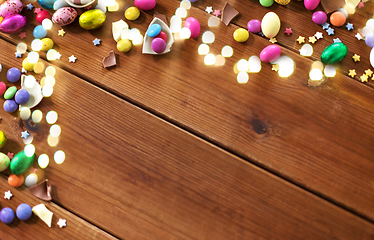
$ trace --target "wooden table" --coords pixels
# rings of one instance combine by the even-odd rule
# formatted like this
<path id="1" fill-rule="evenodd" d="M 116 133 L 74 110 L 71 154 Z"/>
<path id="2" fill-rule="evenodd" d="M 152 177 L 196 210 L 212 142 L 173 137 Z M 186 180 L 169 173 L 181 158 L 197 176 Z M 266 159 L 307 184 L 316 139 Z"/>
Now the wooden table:
<path id="1" fill-rule="evenodd" d="M 42 122 L 38 124 L 21 120 L 18 113 L 10 114 L 1 109 L 1 130 L 8 136 L 8 142 L 0 151 L 16 153 L 25 148 L 20 133 L 26 130 L 33 133 L 37 156 L 44 153 L 50 157 L 50 165 L 44 170 L 34 164 L 40 179 L 48 179 L 52 186 L 52 202 L 45 202 L 32 195 L 25 186 L 14 188 L 7 184 L 9 170 L 3 171 L 0 183 L 2 192 L 9 190 L 14 194 L 10 201 L 1 197 L 1 208 L 10 207 L 14 210 L 23 202 L 33 206 L 43 202 L 54 214 L 51 229 L 35 215 L 25 222 L 15 219 L 11 225 L 0 224 L 1 239 L 272 239 L 374 239 L 374 127 L 372 123 L 374 115 L 373 80 L 361 83 L 360 78 L 368 68 L 372 70 L 369 60 L 370 48 L 354 36 L 374 14 L 374 1 L 370 1 L 347 18 L 354 27 L 350 32 L 344 27 L 334 27 L 335 34 L 331 36 L 311 19 L 313 12 L 305 9 L 302 2 L 292 0 L 290 4 L 282 6 L 275 3 L 269 8 L 262 7 L 257 0 L 226 0 L 241 13 L 227 26 L 209 27 L 207 23 L 212 14 L 205 12 L 207 6 L 221 10 L 226 1 L 210 0 L 198 0 L 187 13 L 200 21 L 201 33 L 197 39 L 176 40 L 171 52 L 164 55 L 143 55 L 140 46 L 135 46 L 127 53 L 118 52 L 111 31 L 111 23 L 123 19 L 125 6 L 133 5 L 133 1 L 118 0 L 120 11 L 107 13 L 105 25 L 97 30 L 87 31 L 79 27 L 78 21 L 64 28 L 65 36 L 58 36 L 59 26 L 54 25 L 48 34 L 63 57 L 59 60 L 47 62 L 45 52 L 40 52 L 41 62 L 56 68 L 56 83 L 52 97 L 43 99 L 36 108 L 44 113 Z M 268 11 L 275 11 L 281 19 L 281 28 L 276 38 L 283 54 L 293 59 L 296 68 L 290 77 L 281 78 L 270 64 L 263 63 L 260 73 L 249 73 L 249 81 L 243 85 L 237 82 L 234 66 L 239 60 L 259 55 L 262 49 L 271 44 L 269 40 L 253 33 L 245 43 L 237 43 L 231 35 L 240 27 L 245 28 L 249 20 L 262 18 Z M 319 60 L 321 53 L 336 37 L 348 46 L 348 55 L 337 66 L 337 75 L 318 86 L 310 86 L 309 72 L 314 61 Z M 25 9 L 21 12 L 27 17 L 26 38 L 21 40 L 18 34 L 1 34 L 1 79 L 8 87 L 19 83 L 12 84 L 6 80 L 6 71 L 13 66 L 19 68 L 27 53 L 20 58 L 15 58 L 16 44 L 23 42 L 30 48 L 36 23 L 35 12 Z M 209 30 L 215 34 L 215 41 L 210 45 L 210 52 L 217 56 L 224 45 L 229 45 L 235 50 L 233 56 L 226 59 L 224 66 L 206 66 L 197 49 L 202 42 L 202 33 Z M 155 10 L 165 15 L 169 21 L 181 2 L 174 0 L 158 0 L 154 10 L 142 12 L 137 21 L 126 21 L 131 28 L 138 28 L 144 36 Z M 57 123 L 62 130 L 57 147 L 49 146 L 47 140 L 50 125 L 45 121 L 45 114 L 52 110 L 58 113 Z M 301 35 L 307 40 L 318 31 L 323 33 L 323 38 L 313 44 L 314 52 L 310 58 L 299 55 L 300 44 L 295 40 Z M 117 66 L 107 69 L 103 67 L 102 60 L 112 49 L 116 52 Z M 65 163 L 58 165 L 52 160 L 56 150 L 63 150 L 66 155 Z M 57 224 L 58 218 L 67 219 L 67 226 L 60 229 Z M 355 69 L 357 74 L 353 79 L 347 75 L 350 69 Z M 355 54 L 361 55 L 361 61 L 355 63 L 351 57 Z M 101 39 L 101 44 L 95 47 L 92 41 L 96 38 Z M 69 62 L 70 55 L 78 57 L 75 63 Z M 285 28 L 292 28 L 293 34 L 284 34 Z M 39 81 L 43 74 L 33 74 Z"/>

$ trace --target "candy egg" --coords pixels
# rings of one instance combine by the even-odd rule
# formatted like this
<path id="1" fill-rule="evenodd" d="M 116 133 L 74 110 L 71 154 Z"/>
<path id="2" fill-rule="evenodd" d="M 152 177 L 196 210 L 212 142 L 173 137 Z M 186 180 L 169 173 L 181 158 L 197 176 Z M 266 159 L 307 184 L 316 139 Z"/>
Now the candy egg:
<path id="1" fill-rule="evenodd" d="M 321 24 L 320 25 L 326 22 L 327 18 L 327 16 L 325 12 L 321 11 L 317 11 L 313 13 L 312 17 L 312 21 L 317 24 Z"/>
<path id="2" fill-rule="evenodd" d="M 281 48 L 277 45 L 273 44 L 266 47 L 261 51 L 260 56 L 261 61 L 268 63 L 274 61 L 280 56 L 281 52 Z"/>
<path id="3" fill-rule="evenodd" d="M 105 14 L 102 10 L 98 9 L 94 9 L 86 11 L 79 17 L 79 24 L 83 29 L 90 30 L 96 29 L 102 26 L 104 23 L 106 19 L 106 15 Z"/>
<path id="4" fill-rule="evenodd" d="M 16 86 L 12 86 L 10 87 L 5 91 L 4 95 L 4 99 L 7 99 L 5 100 L 13 98 L 14 96 L 17 91 L 17 87 Z"/>
<path id="5" fill-rule="evenodd" d="M 274 2 L 274 0 L 259 0 L 259 2 L 262 6 L 266 7 L 270 7 Z"/>
<path id="6" fill-rule="evenodd" d="M 0 16 L 4 18 L 8 16 L 9 16 L 20 13 L 22 11 L 23 7 L 22 2 L 18 0 L 8 0 L 0 5 Z"/>
<path id="7" fill-rule="evenodd" d="M 304 0 L 304 6 L 309 10 L 313 10 L 319 5 L 320 1 L 321 0 Z"/>
<path id="8" fill-rule="evenodd" d="M 2 32 L 11 34 L 13 33 L 20 32 L 22 29 L 26 24 L 26 17 L 19 14 L 14 14 L 16 15 L 13 15 L 5 17 L 1 23 L 0 29 Z"/>
<path id="9" fill-rule="evenodd" d="M 236 29 L 233 34 L 233 38 L 238 42 L 243 42 L 247 41 L 247 40 L 249 37 L 249 33 L 246 29 L 242 28 L 238 28 L 240 29 Z"/>
<path id="10" fill-rule="evenodd" d="M 322 63 L 327 64 L 334 64 L 339 62 L 343 60 L 343 58 L 347 55 L 348 51 L 346 45 L 340 42 L 338 42 L 330 45 L 325 48 L 321 55 L 321 59 Z"/>
<path id="11" fill-rule="evenodd" d="M 5 170 L 9 167 L 10 163 L 10 161 L 9 157 L 5 154 L 0 152 L 0 172 Z"/>
<path id="12" fill-rule="evenodd" d="M 13 100 L 12 100 L 9 99 L 5 101 L 3 105 L 4 110 L 7 112 L 11 113 L 15 112 L 18 108 L 18 104 Z"/>
<path id="13" fill-rule="evenodd" d="M 17 91 L 15 95 L 15 99 L 16 103 L 20 104 L 24 104 L 27 103 L 30 97 L 30 96 L 27 90 L 23 89 L 21 89 Z"/>
<path id="14" fill-rule="evenodd" d="M 196 18 L 192 17 L 188 17 L 185 22 L 185 25 L 183 25 L 189 29 L 190 29 L 191 33 L 191 38 L 197 38 L 200 34 L 201 29 L 199 21 Z"/>
<path id="15" fill-rule="evenodd" d="M 2 148 L 5 144 L 7 140 L 7 138 L 4 132 L 2 131 L 0 131 L 0 148 Z"/>
<path id="16" fill-rule="evenodd" d="M 41 25 L 42 23 L 42 21 L 47 18 L 50 19 L 51 17 L 50 13 L 46 10 L 41 10 L 43 11 L 38 12 L 36 16 L 37 23 L 38 21 Z"/>
<path id="17" fill-rule="evenodd" d="M 22 67 L 27 71 L 33 71 L 33 70 L 35 63 L 30 63 L 28 60 L 28 58 L 25 58 L 22 63 Z"/>
<path id="18" fill-rule="evenodd" d="M 373 47 L 370 53 L 370 62 L 372 67 L 374 68 L 374 49 Z"/>
<path id="19" fill-rule="evenodd" d="M 138 8 L 142 10 L 150 10 L 154 8 L 156 4 L 156 0 L 135 0 L 134 2 L 137 8 Z"/>
<path id="20" fill-rule="evenodd" d="M 4 94 L 6 90 L 6 84 L 4 82 L 0 82 L 0 96 Z"/>
<path id="21" fill-rule="evenodd" d="M 155 51 L 157 53 L 163 53 L 166 48 L 166 42 L 161 38 L 154 38 L 152 41 L 151 46 L 154 52 Z"/>
<path id="22" fill-rule="evenodd" d="M 54 23 L 61 26 L 69 25 L 70 24 L 74 21 L 78 14 L 76 10 L 74 8 L 70 7 L 64 7 L 62 8 L 58 8 L 60 9 L 56 10 L 52 17 L 52 19 L 53 23 Z"/>
<path id="23" fill-rule="evenodd" d="M 267 38 L 271 38 L 275 37 L 278 33 L 280 29 L 280 20 L 277 14 L 273 12 L 268 12 L 263 18 L 261 22 L 261 29 L 263 33 Z"/>
<path id="24" fill-rule="evenodd" d="M 370 33 L 366 35 L 365 38 L 365 42 L 369 47 L 373 48 L 374 46 L 374 33 Z"/>
<path id="25" fill-rule="evenodd" d="M 138 8 L 134 7 L 130 7 L 128 8 L 127 8 L 124 14 L 126 19 L 130 20 L 131 21 L 135 20 L 140 16 L 140 12 Z"/>
<path id="26" fill-rule="evenodd" d="M 257 33 L 261 31 L 261 22 L 257 19 L 253 19 L 251 20 L 247 23 L 247 27 L 248 31 L 253 33 Z"/>
<path id="27" fill-rule="evenodd" d="M 17 174 L 15 175 L 21 174 L 31 167 L 35 160 L 35 152 L 32 156 L 28 157 L 23 150 L 15 155 L 11 161 L 10 165 L 10 169 L 12 173 L 13 174 Z"/>
<path id="28" fill-rule="evenodd" d="M 331 24 L 337 27 L 339 27 L 343 25 L 345 23 L 346 19 L 345 15 L 341 12 L 337 11 L 333 13 L 330 16 L 330 20 Z"/>
<path id="29" fill-rule="evenodd" d="M 117 42 L 117 49 L 122 52 L 127 52 L 132 48 L 132 44 L 130 40 L 128 39 L 122 39 Z"/>
<path id="30" fill-rule="evenodd" d="M 275 0 L 275 2 L 277 2 L 279 4 L 283 5 L 287 5 L 291 0 Z"/>
<path id="31" fill-rule="evenodd" d="M 7 77 L 8 81 L 12 82 L 13 83 L 18 82 L 16 81 L 20 80 L 21 76 L 21 71 L 17 68 L 10 68 L 7 72 Z"/>
<path id="32" fill-rule="evenodd" d="M 57 1 L 55 0 L 37 0 L 41 7 L 45 8 L 46 9 L 52 9 L 54 4 Z"/>
<path id="33" fill-rule="evenodd" d="M 8 184 L 13 187 L 18 187 L 22 185 L 24 181 L 24 176 L 22 174 L 18 175 L 12 174 L 8 177 Z"/>
<path id="34" fill-rule="evenodd" d="M 161 31 L 161 26 L 158 24 L 153 24 L 150 26 L 149 27 L 147 31 L 147 35 L 150 37 L 156 37 Z"/>

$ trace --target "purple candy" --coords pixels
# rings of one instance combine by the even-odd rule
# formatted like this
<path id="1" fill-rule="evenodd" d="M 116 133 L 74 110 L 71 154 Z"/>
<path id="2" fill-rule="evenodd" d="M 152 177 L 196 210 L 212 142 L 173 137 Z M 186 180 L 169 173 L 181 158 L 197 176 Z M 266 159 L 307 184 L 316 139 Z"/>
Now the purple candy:
<path id="1" fill-rule="evenodd" d="M 327 16 L 325 12 L 321 11 L 317 11 L 313 13 L 312 18 L 313 22 L 317 24 L 321 24 L 320 25 L 326 22 L 327 20 Z"/>
<path id="2" fill-rule="evenodd" d="M 18 104 L 13 100 L 6 100 L 3 105 L 4 110 L 7 112 L 11 113 L 15 112 L 18 108 Z"/>
<path id="3" fill-rule="evenodd" d="M 162 53 L 166 48 L 166 42 L 161 38 L 154 38 L 152 41 L 151 46 L 154 52 L 155 51 L 157 53 Z"/>
<path id="4" fill-rule="evenodd" d="M 15 216 L 14 212 L 11 208 L 7 207 L 5 208 L 3 208 L 0 212 L 0 217 L 1 221 L 7 224 L 10 224 L 13 220 Z"/>
<path id="5" fill-rule="evenodd" d="M 366 35 L 365 38 L 365 42 L 369 47 L 373 48 L 374 46 L 374 33 L 370 33 Z"/>
<path id="6" fill-rule="evenodd" d="M 16 103 L 20 104 L 24 104 L 28 102 L 30 96 L 27 90 L 23 89 L 21 89 L 17 91 L 15 95 L 15 99 Z"/>
<path id="7" fill-rule="evenodd" d="M 19 219 L 25 221 L 29 219 L 31 217 L 32 213 L 32 209 L 28 204 L 24 203 L 23 203 L 19 205 L 16 210 L 16 214 Z"/>
<path id="8" fill-rule="evenodd" d="M 253 33 L 257 33 L 261 31 L 261 22 L 259 20 L 255 19 L 252 19 L 254 20 L 250 20 L 247 24 L 247 27 L 248 31 Z"/>
<path id="9" fill-rule="evenodd" d="M 0 29 L 2 32 L 11 34 L 13 33 L 20 32 L 22 29 L 26 24 L 26 17 L 19 14 L 15 14 L 7 17 L 3 19 L 2 23 L 1 21 Z"/>
<path id="10" fill-rule="evenodd" d="M 14 82 L 13 83 L 18 81 L 21 77 L 21 71 L 17 68 L 10 68 L 7 72 L 7 78 L 10 82 Z"/>

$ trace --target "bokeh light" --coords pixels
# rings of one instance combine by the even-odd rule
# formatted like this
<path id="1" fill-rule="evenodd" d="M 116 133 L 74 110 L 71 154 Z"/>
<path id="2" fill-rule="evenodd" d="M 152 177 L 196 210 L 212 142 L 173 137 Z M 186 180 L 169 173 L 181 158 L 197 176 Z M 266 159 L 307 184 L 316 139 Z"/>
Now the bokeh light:
<path id="1" fill-rule="evenodd" d="M 66 157 L 64 152 L 61 150 L 57 150 L 59 151 L 56 151 L 54 155 L 54 159 L 57 164 L 61 164 L 65 161 L 65 157 Z"/>
<path id="2" fill-rule="evenodd" d="M 47 167 L 49 164 L 49 159 L 48 155 L 44 154 L 41 154 L 38 158 L 38 163 L 39 167 L 43 169 Z"/>

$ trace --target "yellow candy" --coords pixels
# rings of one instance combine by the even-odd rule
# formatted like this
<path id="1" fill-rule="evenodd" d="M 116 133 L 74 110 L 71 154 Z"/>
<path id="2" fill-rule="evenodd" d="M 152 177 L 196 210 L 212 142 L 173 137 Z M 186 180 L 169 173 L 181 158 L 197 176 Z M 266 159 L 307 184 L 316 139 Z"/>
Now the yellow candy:
<path id="1" fill-rule="evenodd" d="M 273 0 L 279 4 L 283 5 L 287 5 L 291 0 Z"/>
<path id="2" fill-rule="evenodd" d="M 53 40 L 49 38 L 44 38 L 41 40 L 43 44 L 41 50 L 43 51 L 47 51 L 53 48 L 54 44 Z"/>
<path id="3" fill-rule="evenodd" d="M 243 42 L 247 41 L 248 37 L 249 39 L 249 34 L 247 30 L 243 28 L 240 28 L 236 30 L 235 31 L 233 35 L 234 39 L 238 42 Z"/>
<path id="4" fill-rule="evenodd" d="M 132 21 L 137 19 L 140 15 L 140 12 L 138 8 L 134 7 L 129 7 L 125 12 L 125 18 Z"/>
<path id="5" fill-rule="evenodd" d="M 0 17 L 0 25 L 1 23 L 2 22 L 4 18 L 2 17 Z"/>
<path id="6" fill-rule="evenodd" d="M 128 52 L 132 47 L 132 42 L 131 44 L 130 40 L 126 39 L 120 39 L 122 40 L 118 41 L 117 45 L 117 49 L 122 52 Z"/>
<path id="7" fill-rule="evenodd" d="M 2 131 L 0 131 L 0 148 L 2 148 L 5 144 L 7 140 L 7 138 L 4 132 Z"/>
<path id="8" fill-rule="evenodd" d="M 83 29 L 90 30 L 96 29 L 102 26 L 104 23 L 106 19 L 106 15 L 105 14 L 102 10 L 98 9 L 93 9 L 83 12 L 79 18 L 79 24 Z"/>
<path id="9" fill-rule="evenodd" d="M 29 64 L 28 58 L 25 58 L 22 63 L 22 67 L 26 70 L 29 71 L 33 71 L 34 69 L 34 65 L 36 64 L 30 63 Z"/>

